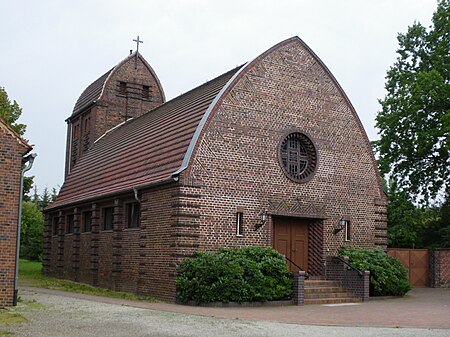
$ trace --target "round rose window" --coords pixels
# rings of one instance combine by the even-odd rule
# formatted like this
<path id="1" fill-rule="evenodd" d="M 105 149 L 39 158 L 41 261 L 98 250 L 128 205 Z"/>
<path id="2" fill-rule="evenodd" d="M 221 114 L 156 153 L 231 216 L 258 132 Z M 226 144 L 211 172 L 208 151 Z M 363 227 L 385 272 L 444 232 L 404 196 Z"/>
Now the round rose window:
<path id="1" fill-rule="evenodd" d="M 287 177 L 297 182 L 305 182 L 312 178 L 312 176 L 315 171 L 317 163 L 317 154 L 316 149 L 313 143 L 305 134 L 298 132 L 293 132 L 286 136 L 281 143 L 279 157 L 282 168 Z"/>

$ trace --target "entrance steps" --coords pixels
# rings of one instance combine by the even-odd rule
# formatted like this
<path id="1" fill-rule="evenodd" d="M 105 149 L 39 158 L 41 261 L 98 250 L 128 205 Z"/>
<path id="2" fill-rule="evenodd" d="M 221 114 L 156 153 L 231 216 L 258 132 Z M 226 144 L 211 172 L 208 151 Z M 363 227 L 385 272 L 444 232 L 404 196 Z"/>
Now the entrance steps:
<path id="1" fill-rule="evenodd" d="M 344 288 L 340 286 L 338 282 L 334 281 L 325 280 L 316 278 L 312 278 L 305 281 L 304 286 L 304 305 L 313 304 L 329 304 L 350 303 L 354 303 L 361 302 L 361 299 L 355 295 L 350 293 Z"/>

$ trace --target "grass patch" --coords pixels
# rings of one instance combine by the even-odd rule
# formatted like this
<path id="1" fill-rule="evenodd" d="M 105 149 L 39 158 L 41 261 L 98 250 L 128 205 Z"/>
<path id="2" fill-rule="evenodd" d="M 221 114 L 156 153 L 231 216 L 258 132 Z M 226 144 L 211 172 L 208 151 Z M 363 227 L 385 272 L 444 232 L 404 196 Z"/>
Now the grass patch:
<path id="1" fill-rule="evenodd" d="M 65 291 L 85 294 L 130 300 L 141 300 L 149 302 L 157 302 L 152 296 L 143 296 L 109 290 L 104 288 L 94 287 L 86 284 L 50 277 L 42 274 L 42 263 L 40 262 L 24 260 L 20 260 L 19 267 L 19 286 L 34 287 Z"/>
<path id="2" fill-rule="evenodd" d="M 13 336 L 14 334 L 13 332 L 5 331 L 0 330 L 0 337 L 6 337 Z"/>
<path id="3" fill-rule="evenodd" d="M 1 309 L 0 312 L 0 324 L 10 325 L 13 324 L 19 323 L 23 323 L 27 322 L 27 319 L 21 315 L 17 313 L 13 312 L 11 312 L 5 309 Z"/>

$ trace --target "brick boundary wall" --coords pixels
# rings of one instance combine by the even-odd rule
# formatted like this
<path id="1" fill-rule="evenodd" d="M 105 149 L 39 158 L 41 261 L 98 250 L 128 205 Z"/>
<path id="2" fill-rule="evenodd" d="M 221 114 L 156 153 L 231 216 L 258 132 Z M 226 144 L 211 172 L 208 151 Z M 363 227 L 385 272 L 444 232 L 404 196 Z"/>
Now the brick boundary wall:
<path id="1" fill-rule="evenodd" d="M 434 288 L 450 288 L 450 249 L 437 249 L 433 250 L 430 250 L 430 286 Z"/>
<path id="2" fill-rule="evenodd" d="M 304 288 L 305 284 L 306 272 L 304 271 L 300 271 L 297 273 L 293 273 L 294 281 L 294 282 L 293 303 L 298 306 L 303 306 L 305 297 L 304 294 Z"/>
<path id="3" fill-rule="evenodd" d="M 337 257 L 333 256 L 328 256 L 326 263 L 326 273 L 325 275 L 327 280 L 331 280 L 339 282 L 342 287 L 361 298 L 363 302 L 368 301 L 369 299 L 369 293 L 370 289 L 369 285 L 370 279 L 370 271 L 362 271 L 362 276 L 358 271 L 349 269 L 345 263 Z M 348 257 L 344 257 L 343 260 L 348 263 Z"/>

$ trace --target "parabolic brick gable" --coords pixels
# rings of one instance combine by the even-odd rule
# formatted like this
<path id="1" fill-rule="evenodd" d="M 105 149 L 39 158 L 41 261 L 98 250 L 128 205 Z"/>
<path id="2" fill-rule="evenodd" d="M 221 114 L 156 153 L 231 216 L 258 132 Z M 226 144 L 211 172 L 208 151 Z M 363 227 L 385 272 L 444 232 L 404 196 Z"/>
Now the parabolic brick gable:
<path id="1" fill-rule="evenodd" d="M 0 308 L 13 305 L 15 272 L 17 227 L 18 225 L 19 203 L 21 187 L 20 186 L 23 156 L 31 150 L 31 147 L 0 118 Z"/>
<path id="2" fill-rule="evenodd" d="M 56 201 L 46 211 L 46 241 L 44 255 L 44 271 L 49 274 L 120 290 L 151 295 L 168 300 L 175 300 L 176 265 L 199 250 L 215 250 L 222 246 L 271 245 L 313 275 L 325 275 L 326 257 L 335 254 L 340 246 L 367 248 L 386 247 L 386 200 L 370 145 L 358 116 L 342 89 L 324 64 L 297 36 L 278 44 L 252 61 L 149 111 L 139 117 L 126 121 L 94 141 L 71 169 Z M 262 220 L 262 215 L 267 215 L 267 221 Z"/>

